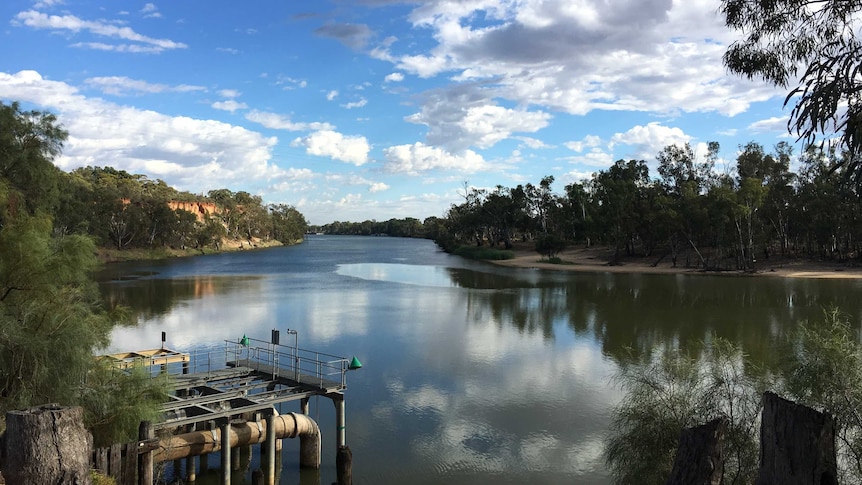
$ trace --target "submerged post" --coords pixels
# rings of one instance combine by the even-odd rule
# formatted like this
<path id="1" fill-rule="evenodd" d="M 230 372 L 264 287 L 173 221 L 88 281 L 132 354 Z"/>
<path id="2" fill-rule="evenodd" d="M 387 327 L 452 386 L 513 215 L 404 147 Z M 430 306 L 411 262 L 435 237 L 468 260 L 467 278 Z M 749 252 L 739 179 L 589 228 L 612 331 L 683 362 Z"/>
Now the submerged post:
<path id="1" fill-rule="evenodd" d="M 352 485 L 352 453 L 348 446 L 340 446 L 336 458 L 336 467 L 337 485 Z"/>
<path id="2" fill-rule="evenodd" d="M 232 470 L 230 440 L 230 433 L 231 427 L 230 422 L 226 422 L 221 428 L 220 444 L 221 452 L 221 464 L 222 476 L 221 485 L 230 485 L 231 481 L 231 474 Z"/>

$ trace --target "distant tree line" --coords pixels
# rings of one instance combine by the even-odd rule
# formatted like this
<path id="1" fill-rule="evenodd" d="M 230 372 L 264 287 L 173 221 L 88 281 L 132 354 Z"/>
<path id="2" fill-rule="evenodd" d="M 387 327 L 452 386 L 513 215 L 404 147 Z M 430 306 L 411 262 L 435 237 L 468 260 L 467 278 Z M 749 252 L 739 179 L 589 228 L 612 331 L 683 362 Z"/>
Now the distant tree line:
<path id="1" fill-rule="evenodd" d="M 417 219 L 408 217 L 403 219 L 390 219 L 386 221 L 366 220 L 362 222 L 345 222 L 337 221 L 320 226 L 312 226 L 310 230 L 313 232 L 318 232 L 326 234 L 339 235 L 385 236 L 422 238 L 429 237 L 424 222 Z"/>
<path id="2" fill-rule="evenodd" d="M 511 248 L 515 241 L 529 242 L 550 255 L 569 245 L 604 245 L 613 249 L 612 264 L 630 256 L 668 258 L 674 266 L 751 270 L 761 261 L 776 257 L 803 257 L 844 262 L 862 257 L 862 203 L 858 187 L 845 172 L 850 164 L 834 151 L 812 146 L 800 155 L 798 171 L 790 171 L 792 148 L 786 141 L 776 144 L 772 153 L 766 153 L 762 146 L 753 142 L 740 147 L 735 166 L 722 172 L 715 170 L 720 145 L 712 142 L 703 157 L 697 157 L 690 144 L 666 146 L 658 155 L 657 177 L 652 176 L 645 160 L 619 160 L 607 169 L 594 173 L 591 180 L 566 185 L 562 194 L 552 191 L 553 176 L 545 176 L 536 186 L 530 183 L 511 188 L 498 185 L 493 190 L 465 187 L 464 202 L 451 206 L 443 218 L 425 221 L 425 231 L 447 251 L 465 245 Z"/>
<path id="3" fill-rule="evenodd" d="M 68 173 L 57 171 L 55 176 L 60 198 L 54 210 L 54 230 L 59 234 L 79 233 L 92 236 L 98 245 L 111 246 L 117 249 L 172 247 L 176 248 L 217 246 L 223 238 L 274 240 L 289 243 L 301 240 L 308 226 L 303 215 L 291 206 L 280 204 L 264 205 L 260 197 L 243 191 L 233 192 L 227 189 L 210 190 L 205 196 L 178 191 L 161 180 L 151 180 L 145 175 L 131 174 L 121 170 L 87 166 Z"/>

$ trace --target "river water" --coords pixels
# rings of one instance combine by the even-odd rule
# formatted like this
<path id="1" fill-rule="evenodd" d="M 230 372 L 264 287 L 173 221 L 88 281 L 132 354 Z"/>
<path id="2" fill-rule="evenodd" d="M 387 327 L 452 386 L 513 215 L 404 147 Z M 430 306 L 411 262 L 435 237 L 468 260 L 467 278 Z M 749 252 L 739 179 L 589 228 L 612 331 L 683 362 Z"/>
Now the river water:
<path id="1" fill-rule="evenodd" d="M 140 316 L 138 326 L 116 328 L 108 352 L 158 348 L 162 331 L 166 332 L 168 348 L 185 352 L 214 347 L 246 335 L 268 341 L 271 329 L 296 329 L 299 347 L 361 359 L 362 369 L 348 373 L 346 436 L 353 453 L 353 476 L 355 484 L 610 484 L 601 453 L 612 406 L 623 396 L 611 378 L 622 359 L 645 357 L 665 347 L 699 347 L 696 343 L 717 336 L 739 342 L 754 359 L 768 364 L 776 359 L 774 343 L 798 321 L 819 319 L 824 309 L 837 305 L 858 326 L 862 305 L 858 280 L 813 280 L 691 275 L 640 275 L 562 272 L 504 268 L 447 255 L 429 241 L 379 237 L 311 236 L 298 246 L 151 262 L 114 264 L 100 274 L 102 292 L 108 300 L 127 305 Z M 323 464 L 319 473 L 299 472 L 297 440 L 285 440 L 280 484 L 324 485 L 335 481 L 335 410 L 329 398 L 312 398 L 310 411 L 323 432 Z M 216 483 L 215 472 L 199 478 L 198 483 Z M 298 411 L 298 403 L 285 403 L 280 412 Z M 233 483 L 250 483 L 250 471 Z"/>

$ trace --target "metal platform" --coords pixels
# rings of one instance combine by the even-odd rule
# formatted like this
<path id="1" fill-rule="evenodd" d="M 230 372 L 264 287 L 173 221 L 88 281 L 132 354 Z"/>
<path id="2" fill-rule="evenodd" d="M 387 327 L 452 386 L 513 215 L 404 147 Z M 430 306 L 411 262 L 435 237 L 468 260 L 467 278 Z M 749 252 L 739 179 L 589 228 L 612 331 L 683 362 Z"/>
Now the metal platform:
<path id="1" fill-rule="evenodd" d="M 346 388 L 346 375 L 351 363 L 346 358 L 253 339 L 244 338 L 241 342 L 225 341 L 222 349 L 185 353 L 164 349 L 113 354 L 101 357 L 113 360 L 118 368 L 126 369 L 136 365 L 148 366 L 153 376 L 169 374 L 172 389 L 162 407 L 162 420 L 153 425 L 157 428 L 174 428 L 203 422 L 222 421 L 241 414 L 260 412 L 270 409 L 277 403 L 303 399 L 315 395 L 334 397 Z"/>

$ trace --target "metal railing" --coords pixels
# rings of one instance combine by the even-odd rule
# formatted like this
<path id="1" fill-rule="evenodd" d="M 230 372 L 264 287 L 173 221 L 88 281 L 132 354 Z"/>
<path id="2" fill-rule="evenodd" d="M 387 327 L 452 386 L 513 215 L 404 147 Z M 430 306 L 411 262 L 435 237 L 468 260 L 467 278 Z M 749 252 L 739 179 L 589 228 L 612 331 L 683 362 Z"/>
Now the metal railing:
<path id="1" fill-rule="evenodd" d="M 346 388 L 346 375 L 349 368 L 349 359 L 343 357 L 288 345 L 275 344 L 262 340 L 247 337 L 247 346 L 242 342 L 224 341 L 226 359 L 238 363 L 245 363 L 246 366 L 260 369 L 262 364 L 270 369 L 274 378 L 283 377 L 300 383 L 326 387 L 326 383 L 337 383 L 340 389 Z"/>

